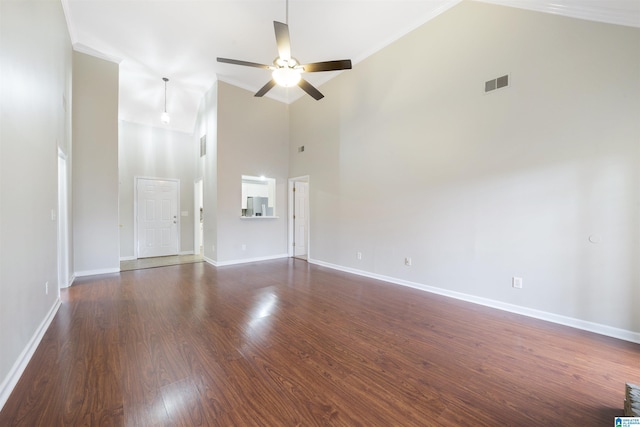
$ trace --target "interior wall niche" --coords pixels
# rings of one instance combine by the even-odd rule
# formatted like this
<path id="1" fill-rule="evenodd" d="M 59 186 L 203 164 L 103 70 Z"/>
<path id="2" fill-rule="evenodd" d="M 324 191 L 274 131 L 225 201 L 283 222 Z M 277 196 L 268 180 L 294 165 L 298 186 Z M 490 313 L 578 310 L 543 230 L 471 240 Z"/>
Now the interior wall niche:
<path id="1" fill-rule="evenodd" d="M 242 175 L 241 216 L 245 218 L 275 217 L 275 201 L 276 180 L 272 178 Z"/>

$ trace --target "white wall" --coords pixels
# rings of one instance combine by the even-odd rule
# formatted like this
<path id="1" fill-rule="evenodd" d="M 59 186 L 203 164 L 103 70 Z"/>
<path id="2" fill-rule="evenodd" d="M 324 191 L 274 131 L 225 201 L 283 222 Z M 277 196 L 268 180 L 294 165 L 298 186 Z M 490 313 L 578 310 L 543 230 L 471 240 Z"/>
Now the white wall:
<path id="1" fill-rule="evenodd" d="M 282 256 L 287 255 L 286 198 L 288 171 L 288 106 L 267 98 L 255 98 L 252 93 L 219 81 L 218 86 L 218 119 L 217 155 L 219 160 L 217 168 L 217 229 L 218 247 L 216 262 L 223 263 Z M 241 175 L 262 176 L 276 179 L 276 219 L 241 219 Z"/>
<path id="2" fill-rule="evenodd" d="M 193 138 L 198 141 L 202 135 L 207 135 L 207 154 L 203 159 L 196 155 L 196 179 L 202 176 L 204 184 L 204 239 L 203 246 L 205 259 L 216 266 L 286 256 L 286 189 L 288 174 L 288 107 L 284 104 L 266 98 L 256 99 L 252 93 L 222 82 L 218 82 L 203 96 Z M 241 219 L 241 175 L 266 176 L 276 179 L 276 214 L 281 218 L 273 219 Z"/>
<path id="3" fill-rule="evenodd" d="M 217 251 L 217 133 L 218 89 L 217 81 L 204 95 L 200 106 L 195 128 L 194 137 L 199 143 L 201 137 L 206 134 L 206 156 L 199 157 L 199 149 L 196 159 L 196 179 L 203 179 L 203 256 L 209 262 L 215 262 Z"/>
<path id="4" fill-rule="evenodd" d="M 73 229 L 74 263 L 76 276 L 119 271 L 118 171 L 118 64 L 74 51 L 73 56 L 73 159 L 72 185 L 73 189 Z"/>
<path id="5" fill-rule="evenodd" d="M 640 73 L 640 30 L 473 2 L 465 1 L 321 87 L 326 97 L 319 103 L 305 96 L 291 106 L 290 176 L 310 175 L 310 238 L 313 261 L 414 284 L 604 326 L 640 337 Z M 484 81 L 510 73 L 511 87 L 484 95 Z M 512 275 L 524 278 L 524 289 L 517 290 L 511 287 Z M 413 265 L 406 268 L 403 258 L 412 257 Z M 296 152 L 299 145 L 306 145 L 303 153 Z M 363 253 L 362 261 L 356 259 L 357 250 Z"/>
<path id="6" fill-rule="evenodd" d="M 179 253 L 192 253 L 194 249 L 193 243 L 194 235 L 194 202 L 193 197 L 195 175 L 194 159 L 198 150 L 197 142 L 191 134 L 127 122 L 120 120 L 118 153 L 119 159 L 119 174 L 120 258 L 135 258 L 134 235 L 134 176 L 180 180 L 180 203 L 179 210 L 180 230 Z M 181 212 L 187 212 L 188 216 L 182 216 Z"/>
<path id="7" fill-rule="evenodd" d="M 59 304 L 57 270 L 57 221 L 52 219 L 51 212 L 57 212 L 57 178 L 58 146 L 67 152 L 70 146 L 71 82 L 72 53 L 70 41 L 61 5 L 57 2 L 27 1 L 1 1 L 0 6 L 0 67 L 2 71 L 0 78 L 0 349 L 0 408 L 2 407 Z M 47 295 L 45 286 L 47 281 L 49 285 Z"/>

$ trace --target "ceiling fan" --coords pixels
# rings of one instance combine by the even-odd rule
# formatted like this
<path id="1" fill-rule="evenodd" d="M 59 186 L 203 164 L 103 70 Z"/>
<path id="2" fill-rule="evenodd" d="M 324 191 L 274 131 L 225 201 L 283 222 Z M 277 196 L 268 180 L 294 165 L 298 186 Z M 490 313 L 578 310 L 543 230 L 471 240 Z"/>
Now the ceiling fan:
<path id="1" fill-rule="evenodd" d="M 267 65 L 258 63 L 218 57 L 216 61 L 224 63 L 268 69 L 272 71 L 272 79 L 263 86 L 255 95 L 257 97 L 262 97 L 277 84 L 285 87 L 298 86 L 315 99 L 318 100 L 324 97 L 322 93 L 307 81 L 301 77 L 301 73 L 306 72 L 311 72 L 334 71 L 348 69 L 352 68 L 351 60 L 338 60 L 319 62 L 302 65 L 296 59 L 291 56 L 290 41 L 288 25 L 285 23 L 274 21 L 275 34 L 278 52 L 279 56 L 273 61 L 273 65 Z M 288 0 L 287 2 L 287 19 L 288 17 Z"/>

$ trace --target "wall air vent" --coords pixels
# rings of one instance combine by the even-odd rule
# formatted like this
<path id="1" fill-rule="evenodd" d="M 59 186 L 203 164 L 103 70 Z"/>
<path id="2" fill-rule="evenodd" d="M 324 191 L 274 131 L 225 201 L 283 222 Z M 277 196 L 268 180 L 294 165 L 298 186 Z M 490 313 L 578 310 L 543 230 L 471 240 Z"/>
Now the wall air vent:
<path id="1" fill-rule="evenodd" d="M 485 82 L 485 93 L 491 92 L 492 91 L 506 87 L 508 87 L 509 83 L 509 75 L 505 75 Z"/>
<path id="2" fill-rule="evenodd" d="M 200 157 L 202 157 L 206 155 L 206 134 L 200 138 Z"/>

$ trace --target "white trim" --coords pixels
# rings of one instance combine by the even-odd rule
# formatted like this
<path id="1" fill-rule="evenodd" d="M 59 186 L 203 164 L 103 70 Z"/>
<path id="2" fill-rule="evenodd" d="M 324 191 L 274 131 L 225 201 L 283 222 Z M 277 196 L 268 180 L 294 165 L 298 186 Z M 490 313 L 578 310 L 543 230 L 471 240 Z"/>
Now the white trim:
<path id="1" fill-rule="evenodd" d="M 97 50 L 93 48 L 77 42 L 72 44 L 73 50 L 77 52 L 85 54 L 114 63 L 119 64 L 123 61 L 123 58 L 117 57 Z"/>
<path id="2" fill-rule="evenodd" d="M 61 304 L 61 299 L 57 298 L 49 312 L 45 317 L 24 349 L 10 370 L 8 374 L 0 385 L 0 410 L 2 409 L 19 380 L 36 350 L 49 326 L 54 318 Z"/>
<path id="3" fill-rule="evenodd" d="M 77 36 L 77 32 L 73 20 L 71 19 L 71 15 L 69 7 L 69 0 L 61 0 L 63 11 L 67 25 L 68 33 L 69 31 L 70 40 L 72 45 L 76 43 L 78 39 Z"/>
<path id="4" fill-rule="evenodd" d="M 441 4 L 433 10 L 429 11 L 426 15 L 420 15 L 414 16 L 415 20 L 400 27 L 398 32 L 395 33 L 387 39 L 369 49 L 358 56 L 352 59 L 353 64 L 355 65 L 402 38 L 413 31 L 460 3 L 463 0 L 446 0 L 438 2 Z"/>
<path id="5" fill-rule="evenodd" d="M 57 219 L 57 266 L 58 270 L 57 275 L 58 281 L 57 292 L 57 296 L 60 297 L 60 288 L 65 288 L 69 287 L 70 265 L 71 256 L 70 251 L 70 241 L 69 202 L 69 169 L 67 160 L 67 156 L 58 146 L 57 176 L 58 194 Z"/>
<path id="6" fill-rule="evenodd" d="M 294 186 L 297 178 L 289 178 L 288 183 L 288 196 L 287 219 L 287 227 L 288 231 L 287 248 L 289 257 L 293 257 L 294 253 L 293 245 L 294 233 L 294 222 L 293 218 L 294 210 L 294 202 L 295 200 L 293 192 Z"/>
<path id="7" fill-rule="evenodd" d="M 107 269 L 87 270 L 83 271 L 79 271 L 75 272 L 74 279 L 78 277 L 82 277 L 89 276 L 105 274 L 119 273 L 120 272 L 120 268 L 109 268 Z"/>
<path id="8" fill-rule="evenodd" d="M 481 297 L 422 284 L 392 277 L 377 274 L 325 262 L 318 260 L 308 259 L 309 263 L 357 275 L 379 280 L 420 290 L 456 299 L 538 319 L 623 340 L 640 344 L 640 333 L 583 320 L 516 305 Z"/>
<path id="9" fill-rule="evenodd" d="M 274 260 L 278 259 L 289 258 L 289 254 L 281 254 L 277 255 L 262 257 L 250 258 L 233 260 L 225 261 L 215 261 L 207 257 L 203 257 L 204 261 L 216 267 L 235 265 L 256 262 Z"/>
<path id="10" fill-rule="evenodd" d="M 181 251 L 177 254 L 180 256 L 187 255 L 193 255 L 196 253 L 192 250 L 190 251 Z"/>
<path id="11" fill-rule="evenodd" d="M 204 181 L 202 177 L 194 180 L 194 184 L 193 201 L 194 201 L 193 218 L 194 222 L 193 251 L 194 254 L 200 252 L 200 248 L 203 247 L 203 242 L 201 236 L 201 231 L 202 223 L 200 219 L 200 209 L 203 204 L 203 199 Z"/>
<path id="12" fill-rule="evenodd" d="M 623 7 L 617 7 L 605 0 L 595 1 L 573 0 L 551 1 L 529 0 L 519 0 L 516 2 L 512 0 L 479 0 L 481 2 L 545 13 L 563 16 L 572 18 L 618 25 L 640 28 L 640 21 L 638 13 L 640 9 L 636 2 L 629 2 Z"/>
<path id="13" fill-rule="evenodd" d="M 128 261 L 135 260 L 138 258 L 134 256 L 126 256 L 124 257 L 120 257 L 120 261 L 122 262 L 123 261 Z"/>

